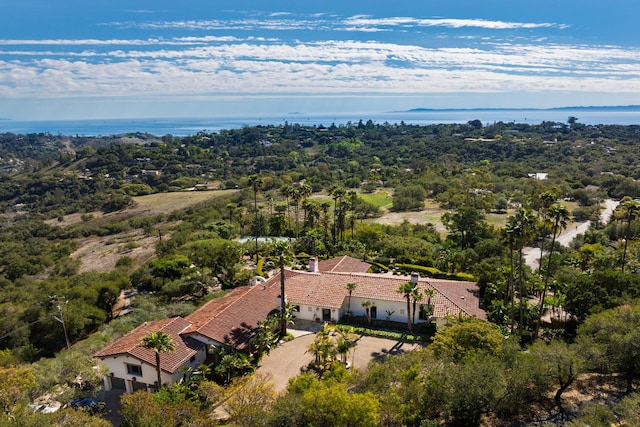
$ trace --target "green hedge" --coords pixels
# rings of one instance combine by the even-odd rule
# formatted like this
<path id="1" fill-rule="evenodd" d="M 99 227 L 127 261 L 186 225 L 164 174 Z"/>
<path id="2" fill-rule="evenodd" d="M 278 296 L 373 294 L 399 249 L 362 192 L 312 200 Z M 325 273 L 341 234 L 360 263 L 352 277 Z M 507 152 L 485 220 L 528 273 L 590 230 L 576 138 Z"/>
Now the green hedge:
<path id="1" fill-rule="evenodd" d="M 361 327 L 355 327 L 354 331 L 356 334 L 389 339 L 398 340 L 406 342 L 429 342 L 430 338 L 426 336 L 389 331 L 372 329 Z"/>
<path id="2" fill-rule="evenodd" d="M 450 273 L 444 272 L 434 267 L 427 267 L 419 265 L 409 264 L 394 264 L 393 267 L 401 272 L 409 274 L 412 272 L 418 272 L 422 276 L 431 277 L 429 278 L 445 279 L 463 281 L 469 281 L 476 282 L 479 280 L 474 276 L 467 273 Z"/>

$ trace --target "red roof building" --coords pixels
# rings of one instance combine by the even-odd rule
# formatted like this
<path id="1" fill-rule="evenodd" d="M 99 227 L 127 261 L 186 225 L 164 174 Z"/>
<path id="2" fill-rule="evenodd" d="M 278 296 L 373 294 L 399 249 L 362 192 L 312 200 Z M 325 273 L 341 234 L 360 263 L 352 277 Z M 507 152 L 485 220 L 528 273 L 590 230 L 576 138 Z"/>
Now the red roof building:
<path id="1" fill-rule="evenodd" d="M 242 351 L 251 351 L 250 343 L 257 331 L 258 323 L 265 320 L 269 314 L 278 313 L 280 306 L 280 278 L 279 273 L 265 282 L 236 288 L 221 297 L 211 300 L 185 318 L 178 317 L 145 323 L 95 354 L 109 367 L 110 373 L 105 382 L 105 389 L 120 388 L 130 391 L 156 386 L 155 353 L 141 346 L 142 338 L 150 332 L 160 331 L 169 334 L 176 344 L 175 351 L 160 354 L 163 383 L 176 381 L 183 377 L 180 367 L 187 366 L 194 368 L 206 360 L 208 346 L 226 345 Z M 422 312 L 428 312 L 428 316 L 421 316 L 416 322 L 430 321 L 448 316 L 473 316 L 486 321 L 486 313 L 480 306 L 478 283 L 436 279 L 368 273 L 370 265 L 350 257 L 344 256 L 319 262 L 312 258 L 309 271 L 285 270 L 286 299 L 296 308 L 295 318 L 302 320 L 336 322 L 349 311 L 356 316 L 365 314 L 362 302 L 369 301 L 371 317 L 401 322 L 407 321 L 406 298 L 398 290 L 404 283 L 413 282 L 423 297 L 417 301 Z M 353 284 L 350 295 L 347 284 Z"/>

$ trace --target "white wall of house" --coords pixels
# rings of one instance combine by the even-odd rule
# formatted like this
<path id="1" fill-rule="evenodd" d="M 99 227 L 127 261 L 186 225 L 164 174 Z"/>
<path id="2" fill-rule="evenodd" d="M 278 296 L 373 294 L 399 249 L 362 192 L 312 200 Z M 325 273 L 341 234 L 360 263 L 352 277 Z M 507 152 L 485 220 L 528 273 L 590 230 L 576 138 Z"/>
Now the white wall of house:
<path id="1" fill-rule="evenodd" d="M 323 320 L 323 309 L 330 309 L 330 321 L 338 322 L 342 314 L 341 309 L 337 308 L 321 307 L 317 306 L 305 305 L 299 305 L 299 311 L 295 312 L 294 315 L 296 319 L 315 321 L 316 319 Z"/>
<path id="2" fill-rule="evenodd" d="M 386 310 L 392 312 L 389 320 L 403 323 L 407 322 L 406 301 L 398 302 L 369 299 L 376 308 L 376 319 L 381 320 L 386 320 L 387 316 Z M 299 311 L 294 313 L 295 318 L 303 320 L 316 321 L 316 320 L 323 321 L 323 307 L 307 305 L 299 305 Z M 361 303 L 368 299 L 352 296 L 351 301 L 351 310 L 354 316 L 366 316 L 365 310 Z M 348 302 L 348 296 L 340 309 L 331 308 L 331 321 L 337 322 L 347 312 Z M 417 312 L 415 318 L 415 323 L 423 322 L 419 317 Z M 419 311 L 420 302 L 419 301 L 416 307 Z"/>
<path id="3" fill-rule="evenodd" d="M 354 316 L 366 316 L 366 312 L 362 304 L 365 300 L 371 301 L 376 308 L 376 319 L 381 320 L 387 320 L 387 310 L 392 313 L 390 316 L 389 320 L 403 323 L 407 321 L 407 312 L 406 301 L 399 302 L 370 299 L 352 296 L 351 301 L 351 310 Z M 418 319 L 420 318 L 416 312 L 415 323 L 419 323 L 424 321 Z M 417 311 L 419 310 L 420 300 L 416 306 Z M 344 305 L 344 311 L 346 312 L 347 301 Z M 413 306 L 411 306 L 411 310 L 413 310 Z"/>
<path id="4" fill-rule="evenodd" d="M 121 378 L 125 380 L 126 392 L 133 392 L 133 383 L 142 383 L 150 386 L 154 386 L 157 379 L 157 372 L 155 366 L 142 361 L 129 355 L 119 355 L 102 358 L 102 362 L 108 367 L 109 371 L 103 382 L 106 390 L 108 391 L 112 389 L 112 382 L 111 377 Z M 187 360 L 184 365 L 196 368 L 205 361 L 206 357 L 205 347 L 196 353 L 192 360 Z M 183 377 L 183 373 L 179 370 L 172 374 L 163 371 L 161 373 L 163 384 L 172 383 L 179 380 Z"/>

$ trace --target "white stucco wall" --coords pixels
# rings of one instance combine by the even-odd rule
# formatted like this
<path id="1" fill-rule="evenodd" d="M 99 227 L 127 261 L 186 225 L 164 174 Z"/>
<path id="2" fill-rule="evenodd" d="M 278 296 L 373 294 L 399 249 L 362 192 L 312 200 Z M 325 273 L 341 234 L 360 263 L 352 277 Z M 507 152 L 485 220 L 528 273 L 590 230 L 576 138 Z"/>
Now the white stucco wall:
<path id="1" fill-rule="evenodd" d="M 369 299 L 367 300 L 372 302 L 377 309 L 377 313 L 376 320 L 387 320 L 387 310 L 393 312 L 390 317 L 389 320 L 402 323 L 407 321 L 407 314 L 406 301 L 399 302 L 383 301 Z M 366 316 L 366 312 L 362 304 L 362 302 L 368 299 L 358 297 L 351 297 L 351 310 L 354 316 Z M 418 318 L 418 313 L 416 313 L 415 319 L 415 323 L 425 322 Z M 415 309 L 419 310 L 420 303 L 419 301 Z M 344 311 L 346 312 L 347 301 L 344 305 Z M 411 310 L 413 310 L 413 306 L 411 306 Z"/>
<path id="2" fill-rule="evenodd" d="M 300 310 L 294 313 L 295 318 L 303 320 L 315 321 L 317 317 L 322 322 L 323 312 L 323 308 L 327 308 L 329 307 L 323 307 L 304 305 L 300 305 Z M 341 309 L 335 308 L 328 308 L 331 310 L 331 321 L 338 322 L 342 314 Z"/>
<path id="3" fill-rule="evenodd" d="M 107 376 L 111 376 L 112 373 L 114 377 L 125 379 L 128 382 L 134 381 L 138 383 L 142 383 L 153 386 L 157 380 L 157 372 L 155 367 L 129 355 L 120 355 L 116 356 L 103 358 L 102 361 L 109 369 Z M 196 353 L 194 362 L 187 360 L 184 365 L 189 366 L 195 369 L 206 360 L 206 350 L 204 347 Z M 183 373 L 179 369 L 173 374 L 163 371 L 161 373 L 163 384 L 172 383 L 178 381 L 183 377 Z M 142 371 L 142 375 L 133 375 L 127 372 L 127 364 L 132 365 L 140 366 Z M 108 380 L 106 377 L 104 382 L 106 388 L 111 388 Z M 127 391 L 131 391 L 129 388 L 131 384 L 127 384 Z"/>
<path id="4" fill-rule="evenodd" d="M 377 309 L 377 314 L 376 319 L 381 320 L 386 320 L 387 315 L 385 311 L 390 310 L 392 313 L 389 320 L 403 323 L 407 321 L 406 306 L 406 302 L 398 302 L 380 301 L 369 299 L 374 304 Z M 304 305 L 299 305 L 300 310 L 294 313 L 295 318 L 303 320 L 315 321 L 317 317 L 322 322 L 322 311 L 323 307 Z M 351 297 L 351 310 L 354 316 L 366 316 L 365 310 L 361 305 L 365 298 Z M 348 300 L 346 298 L 343 306 L 339 309 L 331 309 L 331 320 L 337 322 L 347 312 Z M 424 322 L 418 318 L 417 312 L 415 318 L 415 323 Z M 421 305 L 419 301 L 417 308 Z M 410 308 L 413 310 L 413 306 Z"/>

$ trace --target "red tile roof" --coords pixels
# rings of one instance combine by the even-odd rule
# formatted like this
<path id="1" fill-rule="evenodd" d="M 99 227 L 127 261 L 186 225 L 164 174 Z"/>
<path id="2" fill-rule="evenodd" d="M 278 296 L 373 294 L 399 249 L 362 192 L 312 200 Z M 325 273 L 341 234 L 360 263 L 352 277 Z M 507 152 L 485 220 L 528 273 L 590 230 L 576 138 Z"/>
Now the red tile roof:
<path id="1" fill-rule="evenodd" d="M 234 289 L 222 297 L 211 300 L 185 318 L 178 317 L 145 323 L 95 354 L 95 358 L 127 354 L 155 366 L 155 355 L 153 350 L 140 347 L 141 339 L 150 332 L 161 331 L 170 334 L 176 344 L 176 351 L 164 353 L 161 358 L 161 369 L 172 374 L 205 344 L 195 339 L 199 336 L 240 349 L 247 349 L 260 321 L 264 321 L 269 314 L 279 309 L 280 277 L 278 273 L 263 285 L 245 286 Z M 328 308 L 341 308 L 348 293 L 346 285 L 354 282 L 357 286 L 351 296 L 374 300 L 404 302 L 403 294 L 396 292 L 401 285 L 409 281 L 411 277 L 373 274 L 363 272 L 365 265 L 367 270 L 370 265 L 347 256 L 319 262 L 320 272 L 314 273 L 286 270 L 286 295 L 290 303 L 317 306 Z M 432 299 L 435 317 L 460 314 L 486 319 L 486 312 L 479 307 L 478 288 L 477 283 L 436 279 L 419 279 L 419 289 L 435 289 Z"/>
<path id="2" fill-rule="evenodd" d="M 193 325 L 183 333 L 194 335 L 200 335 L 212 340 L 240 349 L 247 348 L 256 330 L 259 321 L 264 321 L 271 312 L 279 308 L 280 284 L 279 280 L 271 281 L 264 285 L 245 286 L 236 288 L 223 297 L 212 300 L 185 318 Z"/>
<path id="3" fill-rule="evenodd" d="M 410 276 L 397 276 L 362 273 L 347 273 L 325 272 L 317 273 L 297 272 L 286 280 L 286 293 L 290 303 L 295 304 L 319 306 L 329 308 L 340 308 L 348 294 L 346 286 L 349 282 L 358 285 L 352 293 L 352 297 L 359 297 L 374 300 L 400 302 L 405 302 L 403 294 L 397 292 L 399 287 L 410 280 Z M 441 317 L 461 314 L 467 316 L 475 316 L 481 319 L 486 319 L 486 312 L 479 307 L 478 286 L 475 282 L 467 282 L 437 279 L 420 279 L 418 286 L 420 290 L 435 289 L 431 302 L 434 306 L 434 317 Z"/>
<path id="4" fill-rule="evenodd" d="M 372 265 L 348 256 L 339 257 L 323 260 L 318 263 L 318 269 L 322 272 L 334 272 L 357 273 L 366 273 Z"/>
<path id="5" fill-rule="evenodd" d="M 163 332 L 169 334 L 176 345 L 175 350 L 171 352 L 166 352 L 161 354 L 161 369 L 166 372 L 173 373 L 200 350 L 204 344 L 189 337 L 180 334 L 191 325 L 185 319 L 178 317 L 173 318 L 165 319 L 152 322 L 146 322 L 100 351 L 94 354 L 94 357 L 102 357 L 122 355 L 127 354 L 151 365 L 155 367 L 155 354 L 154 350 L 145 348 L 141 346 L 142 338 L 151 332 Z"/>

